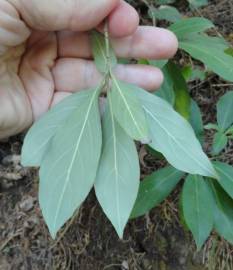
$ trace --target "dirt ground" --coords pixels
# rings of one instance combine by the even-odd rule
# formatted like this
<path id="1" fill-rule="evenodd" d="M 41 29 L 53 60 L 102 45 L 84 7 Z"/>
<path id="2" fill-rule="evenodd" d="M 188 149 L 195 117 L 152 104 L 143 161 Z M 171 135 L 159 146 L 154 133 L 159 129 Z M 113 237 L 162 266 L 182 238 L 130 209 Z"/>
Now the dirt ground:
<path id="1" fill-rule="evenodd" d="M 179 221 L 178 210 L 179 186 L 162 205 L 156 208 L 144 217 L 129 222 L 125 233 L 124 240 L 119 240 L 114 230 L 102 212 L 92 192 L 73 221 L 65 235 L 60 241 L 54 242 L 50 237 L 41 215 L 37 199 L 38 185 L 38 175 L 37 170 L 24 168 L 20 165 L 20 154 L 23 137 L 23 134 L 0 144 L 0 270 L 50 270 L 54 269 L 65 270 L 108 270 L 202 270 L 206 269 L 213 270 L 233 270 L 233 248 L 215 234 L 208 240 L 203 250 L 197 252 L 190 233 L 185 231 Z M 214 75 L 210 75 L 204 82 L 197 81 L 190 85 L 191 94 L 201 107 L 205 123 L 215 121 L 215 103 L 223 93 L 233 88 L 233 86 Z M 211 19 L 217 26 L 217 30 L 232 43 L 233 37 L 233 0 L 211 1 L 209 6 L 194 12 L 194 15 L 203 16 Z M 144 155 L 143 148 L 140 152 L 142 173 L 142 177 L 164 165 L 158 160 L 148 154 Z M 221 158 L 229 163 L 233 164 L 233 141 L 223 153 Z M 205 149 L 208 151 L 213 136 L 209 131 L 206 135 Z M 147 10 L 140 4 L 135 4 L 141 14 L 143 22 Z M 184 59 L 176 59 L 182 63 Z"/>

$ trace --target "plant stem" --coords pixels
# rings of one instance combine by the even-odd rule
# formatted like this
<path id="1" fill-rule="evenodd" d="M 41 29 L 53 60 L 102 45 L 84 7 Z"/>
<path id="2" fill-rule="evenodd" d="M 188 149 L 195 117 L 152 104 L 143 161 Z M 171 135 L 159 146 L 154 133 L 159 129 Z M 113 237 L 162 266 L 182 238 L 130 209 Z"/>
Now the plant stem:
<path id="1" fill-rule="evenodd" d="M 110 43 L 109 38 L 108 25 L 108 21 L 107 19 L 105 20 L 104 31 L 105 40 L 106 50 L 107 63 L 108 67 L 108 73 L 109 73 L 111 69 L 110 60 Z"/>

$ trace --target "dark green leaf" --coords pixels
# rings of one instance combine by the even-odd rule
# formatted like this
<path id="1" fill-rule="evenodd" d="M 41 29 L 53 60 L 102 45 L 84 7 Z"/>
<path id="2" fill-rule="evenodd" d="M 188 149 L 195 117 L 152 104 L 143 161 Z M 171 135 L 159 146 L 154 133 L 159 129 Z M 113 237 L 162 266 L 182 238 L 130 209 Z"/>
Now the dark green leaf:
<path id="1" fill-rule="evenodd" d="M 190 109 L 191 99 L 188 91 L 188 87 L 186 82 L 182 74 L 180 69 L 177 65 L 170 61 L 168 65 L 167 64 L 168 70 L 168 71 L 173 81 L 173 85 L 175 94 L 175 107 L 176 111 L 180 113 L 185 119 L 189 119 L 190 117 Z"/>
<path id="2" fill-rule="evenodd" d="M 151 175 L 147 177 L 141 182 L 137 200 L 131 215 L 131 218 L 135 218 L 142 215 L 146 214 L 150 210 L 162 202 L 171 192 L 184 175 L 184 173 L 177 170 L 170 166 L 165 168 L 164 168 L 157 171 Z"/>
<path id="3" fill-rule="evenodd" d="M 233 244 L 233 229 L 232 231 L 233 225 L 233 201 L 227 194 L 219 185 L 216 181 L 210 181 L 210 185 L 212 189 L 214 196 L 216 204 L 214 210 L 215 215 L 214 220 L 214 227 L 217 232 L 228 241 L 232 244 Z"/>
<path id="4" fill-rule="evenodd" d="M 165 20 L 171 22 L 175 22 L 181 19 L 182 17 L 182 16 L 178 10 L 174 7 L 165 5 L 161 5 L 158 9 L 151 9 L 149 13 L 150 17 L 155 18 L 159 20 Z"/>
<path id="5" fill-rule="evenodd" d="M 227 128 L 231 127 L 230 126 L 233 122 L 233 91 L 230 91 L 220 98 L 217 104 L 217 119 L 218 125 L 224 132 Z"/>
<path id="6" fill-rule="evenodd" d="M 208 4 L 208 0 L 188 0 L 188 2 L 189 2 L 191 7 L 198 8 L 204 6 Z"/>
<path id="7" fill-rule="evenodd" d="M 219 176 L 219 183 L 223 188 L 231 197 L 233 200 L 233 167 L 225 163 L 221 162 L 213 162 L 213 164 Z"/>
<path id="8" fill-rule="evenodd" d="M 195 132 L 195 133 L 201 144 L 203 144 L 204 140 L 204 129 L 203 125 L 202 116 L 200 109 L 198 106 L 198 105 L 192 98 L 191 103 L 191 111 L 190 122 Z"/>
<path id="9" fill-rule="evenodd" d="M 227 136 L 221 131 L 217 131 L 219 132 L 215 133 L 212 147 L 212 155 L 217 155 L 226 147 L 228 140 Z"/>
<path id="10" fill-rule="evenodd" d="M 192 35 L 194 33 L 199 33 L 204 31 L 210 28 L 214 27 L 213 23 L 210 21 L 204 18 L 198 17 L 192 17 L 194 18 L 189 18 L 180 20 L 170 26 L 169 29 L 175 33 L 179 40 L 182 40 L 188 36 Z"/>
<path id="11" fill-rule="evenodd" d="M 162 70 L 164 75 L 164 81 L 162 85 L 159 90 L 157 90 L 153 93 L 157 96 L 162 98 L 167 101 L 173 106 L 175 102 L 175 93 L 173 87 L 174 84 L 173 79 L 169 71 L 168 66 L 169 65 L 165 65 Z"/>
<path id="12" fill-rule="evenodd" d="M 188 53 L 194 58 L 201 61 L 209 68 L 217 74 L 226 80 L 233 81 L 233 58 L 230 56 L 224 53 L 224 44 L 220 43 L 219 39 L 207 37 L 199 35 L 195 35 L 187 39 L 179 42 L 179 47 L 184 50 Z"/>
<path id="13" fill-rule="evenodd" d="M 198 249 L 200 249 L 210 234 L 213 227 L 214 219 L 214 203 L 212 194 L 210 191 L 208 186 L 203 177 L 194 175 L 189 175 L 186 180 L 184 184 L 182 198 L 183 211 L 185 220 L 195 239 Z"/>

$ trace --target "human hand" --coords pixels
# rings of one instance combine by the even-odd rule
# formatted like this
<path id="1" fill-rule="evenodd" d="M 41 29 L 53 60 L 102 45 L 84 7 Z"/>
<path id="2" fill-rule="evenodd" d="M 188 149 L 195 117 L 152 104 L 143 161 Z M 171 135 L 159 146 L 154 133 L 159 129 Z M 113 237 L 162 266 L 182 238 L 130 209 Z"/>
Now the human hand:
<path id="1" fill-rule="evenodd" d="M 60 0 L 0 0 L 0 139 L 19 133 L 28 127 L 52 106 L 74 92 L 94 86 L 101 80 L 101 76 L 96 69 L 92 59 L 88 30 L 99 27 L 102 21 L 107 17 L 109 21 L 109 30 L 114 48 L 118 57 L 129 58 L 166 59 L 172 57 L 177 49 L 177 41 L 174 35 L 167 30 L 153 27 L 138 27 L 139 20 L 138 15 L 134 9 L 124 1 L 116 0 L 72 0 L 68 1 Z M 161 71 L 155 67 L 140 65 L 118 65 L 114 71 L 118 78 L 138 85 L 148 90 L 154 90 L 160 86 L 163 79 Z"/>

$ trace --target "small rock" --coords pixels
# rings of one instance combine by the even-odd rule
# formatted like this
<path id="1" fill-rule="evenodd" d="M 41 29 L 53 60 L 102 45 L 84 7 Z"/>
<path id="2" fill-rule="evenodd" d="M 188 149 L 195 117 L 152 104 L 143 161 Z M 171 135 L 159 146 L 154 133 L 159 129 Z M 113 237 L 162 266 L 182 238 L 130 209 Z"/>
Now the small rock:
<path id="1" fill-rule="evenodd" d="M 26 212 L 30 211 L 34 206 L 34 198 L 30 196 L 28 196 L 27 199 L 26 199 L 19 204 L 21 205 L 19 205 L 22 210 Z"/>

